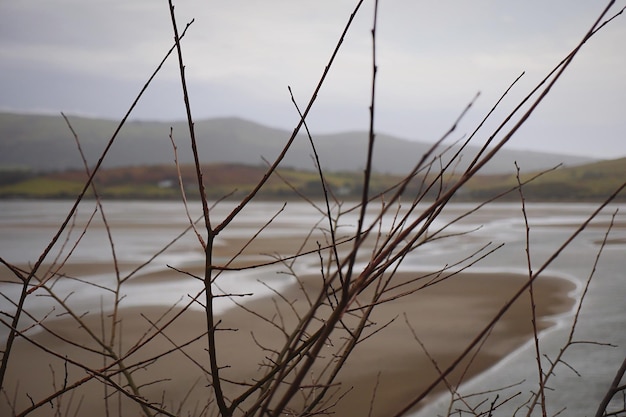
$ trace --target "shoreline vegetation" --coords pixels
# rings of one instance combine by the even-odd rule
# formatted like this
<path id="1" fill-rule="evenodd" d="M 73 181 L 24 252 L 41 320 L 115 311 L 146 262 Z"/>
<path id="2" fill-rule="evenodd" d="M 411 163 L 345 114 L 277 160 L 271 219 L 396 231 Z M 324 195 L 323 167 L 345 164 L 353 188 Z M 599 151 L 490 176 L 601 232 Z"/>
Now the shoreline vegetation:
<path id="1" fill-rule="evenodd" d="M 522 174 L 520 180 L 538 177 L 524 186 L 524 194 L 527 201 L 563 202 L 586 201 L 602 201 L 609 195 L 626 173 L 626 158 L 570 167 L 562 167 L 552 170 Z M 176 166 L 171 164 L 100 169 L 95 181 L 100 198 L 126 200 L 136 199 L 151 200 L 180 200 L 179 179 L 184 183 L 187 198 L 199 200 L 195 167 L 191 165 L 180 165 L 180 178 Z M 87 177 L 83 170 L 37 173 L 27 170 L 0 170 L 0 199 L 75 199 L 80 192 Z M 226 163 L 216 163 L 202 165 L 207 188 L 207 198 L 218 199 L 228 195 L 233 198 L 244 196 L 252 190 L 265 173 L 267 166 Z M 279 168 L 257 195 L 257 199 L 278 200 L 292 200 L 304 197 L 312 199 L 324 198 L 324 191 L 319 182 L 318 172 L 291 168 Z M 505 193 L 518 186 L 516 173 L 492 175 L 476 175 L 454 195 L 453 201 L 483 201 Z M 338 199 L 358 199 L 362 192 L 361 172 L 325 172 L 328 191 Z M 401 181 L 401 176 L 382 173 L 372 173 L 370 191 L 372 195 L 388 192 Z M 418 175 L 407 186 L 406 193 L 418 193 L 422 184 L 430 179 Z M 509 193 L 500 197 L 500 201 L 518 201 L 518 193 Z M 454 182 L 456 173 L 446 174 L 446 181 Z M 427 199 L 436 199 L 437 190 L 433 190 Z M 620 195 L 616 200 L 625 201 L 626 195 Z M 94 198 L 93 194 L 89 191 L 85 198 Z"/>
<path id="2" fill-rule="evenodd" d="M 336 394 L 329 396 L 329 406 L 342 397 L 333 409 L 335 416 L 368 415 L 371 399 L 375 398 L 373 416 L 386 416 L 436 379 L 438 370 L 448 366 L 511 296 L 528 278 L 519 274 L 462 272 L 395 302 L 379 305 L 370 320 L 378 325 L 388 323 L 376 336 L 362 341 L 350 357 L 337 379 Z M 126 352 L 140 339 L 152 333 L 154 324 L 161 324 L 181 314 L 171 326 L 138 352 L 127 358 L 127 362 L 137 363 L 200 337 L 177 352 L 135 372 L 137 384 L 157 382 L 141 389 L 145 398 L 154 402 L 162 401 L 174 410 L 184 401 L 178 412 L 201 409 L 207 400 L 205 387 L 210 379 L 197 365 L 205 355 L 204 330 L 205 313 L 199 308 L 186 309 L 166 305 L 132 306 L 132 298 L 125 307 L 122 303 L 118 312 L 120 349 Z M 285 335 L 261 317 L 280 316 L 286 329 L 296 324 L 294 312 L 303 313 L 309 308 L 303 289 L 314 293 L 319 286 L 319 276 L 302 276 L 299 284 L 292 283 L 273 296 L 254 298 L 217 314 L 222 330 L 218 341 L 224 381 L 253 381 L 263 373 L 264 350 L 250 348 L 251 343 L 271 349 L 279 348 Z M 40 399 L 60 388 L 64 377 L 71 382 L 89 374 L 41 350 L 36 344 L 94 368 L 101 368 L 103 357 L 70 344 L 89 347 L 92 343 L 84 330 L 70 317 L 47 319 L 45 327 L 66 340 L 42 330 L 28 336 L 32 342 L 22 338 L 17 339 L 7 378 L 8 393 L 16 394 L 18 409 L 27 406 L 31 398 Z M 494 328 L 476 356 L 471 355 L 471 363 L 466 360 L 447 380 L 452 385 L 466 381 L 492 367 L 534 337 L 530 317 L 530 302 L 527 295 L 515 302 Z M 534 288 L 538 329 L 544 331 L 557 323 L 555 317 L 571 311 L 576 302 L 572 295 L 576 285 L 563 278 L 547 275 L 536 281 Z M 104 416 L 102 386 L 93 380 L 78 388 L 74 394 L 81 415 Z M 128 285 L 132 286 L 184 279 L 173 270 L 162 270 L 133 278 Z M 82 318 L 92 332 L 110 332 L 108 312 L 92 312 Z M 107 265 L 68 265 L 73 274 L 80 276 L 102 271 Z M 394 279 L 399 285 L 425 273 L 399 271 Z M 246 387 L 227 383 L 223 387 L 230 398 Z M 139 412 L 138 404 L 123 400 L 124 414 Z M 328 340 L 326 355 L 332 355 L 334 346 L 340 340 Z M 428 398 L 433 399 L 445 389 L 442 384 Z M 202 267 L 189 269 L 190 274 L 201 273 Z M 10 410 L 2 408 L 0 414 L 9 414 Z M 38 412 L 49 413 L 45 407 Z M 3 281 L 8 272 L 3 269 Z"/>

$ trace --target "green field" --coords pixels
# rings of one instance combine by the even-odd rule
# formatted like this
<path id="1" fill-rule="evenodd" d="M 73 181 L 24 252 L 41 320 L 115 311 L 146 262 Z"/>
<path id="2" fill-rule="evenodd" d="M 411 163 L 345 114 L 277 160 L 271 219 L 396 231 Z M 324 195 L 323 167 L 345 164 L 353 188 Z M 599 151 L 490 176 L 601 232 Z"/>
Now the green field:
<path id="1" fill-rule="evenodd" d="M 536 177 L 533 181 L 523 186 L 524 197 L 530 201 L 593 201 L 602 200 L 616 189 L 626 177 L 626 158 L 573 167 L 557 169 L 542 173 L 529 173 L 521 175 L 521 181 Z M 181 166 L 179 174 L 174 164 L 168 166 L 164 165 L 102 169 L 95 178 L 95 188 L 100 196 L 118 199 L 180 199 L 180 181 L 183 185 L 188 198 L 198 198 L 195 169 L 190 165 Z M 73 170 L 61 172 L 37 174 L 26 171 L 0 171 L 0 198 L 74 198 L 80 193 L 87 177 L 84 171 Z M 239 164 L 210 164 L 202 167 L 207 195 L 214 200 L 228 195 L 242 195 L 251 191 L 265 173 L 265 167 Z M 302 196 L 317 198 L 324 196 L 318 172 L 292 169 L 282 169 L 270 177 L 258 196 L 269 199 L 288 199 Z M 515 175 L 477 175 L 457 193 L 456 200 L 483 200 L 510 191 L 500 198 L 506 200 L 519 200 L 519 194 L 515 189 L 518 181 Z M 362 178 L 360 173 L 346 172 L 325 173 L 327 189 L 336 198 L 359 198 Z M 374 174 L 371 180 L 371 196 L 391 188 L 403 179 L 397 175 Z M 432 178 L 417 177 L 409 185 L 409 191 L 416 195 Z M 430 191 L 430 197 L 434 197 L 438 190 L 458 177 L 450 175 Z M 619 196 L 617 200 L 626 200 L 626 196 Z M 91 189 L 87 196 L 94 196 Z"/>

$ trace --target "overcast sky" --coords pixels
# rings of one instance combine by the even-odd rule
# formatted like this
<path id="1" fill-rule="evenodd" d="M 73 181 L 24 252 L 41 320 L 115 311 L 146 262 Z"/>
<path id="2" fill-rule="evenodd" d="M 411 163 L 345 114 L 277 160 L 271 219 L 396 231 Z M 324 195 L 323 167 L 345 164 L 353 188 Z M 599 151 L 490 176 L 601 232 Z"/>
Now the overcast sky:
<path id="1" fill-rule="evenodd" d="M 413 140 L 434 141 L 446 131 L 469 101 L 480 91 L 481 97 L 452 138 L 457 139 L 471 130 L 518 75 L 527 72 L 496 114 L 498 121 L 575 46 L 604 8 L 606 2 L 585 0 L 465 1 L 379 0 L 377 59 L 379 65 L 375 126 L 378 131 Z M 167 1 L 147 0 L 1 0 L 0 5 L 0 111 L 65 113 L 120 119 L 173 41 Z M 195 17 L 183 45 L 194 118 L 237 116 L 279 128 L 292 129 L 298 118 L 286 88 L 290 85 L 303 108 L 319 79 L 356 0 L 219 0 L 188 0 L 175 2 L 180 27 Z M 626 157 L 626 15 L 614 21 L 589 42 L 526 126 L 514 138 L 510 147 L 609 158 Z M 308 121 L 313 133 L 367 130 L 371 75 L 373 0 L 364 2 Z M 132 117 L 147 120 L 178 120 L 185 116 L 177 69 L 174 61 L 160 73 Z M 619 0 L 612 13 L 626 5 L 626 0 Z"/>

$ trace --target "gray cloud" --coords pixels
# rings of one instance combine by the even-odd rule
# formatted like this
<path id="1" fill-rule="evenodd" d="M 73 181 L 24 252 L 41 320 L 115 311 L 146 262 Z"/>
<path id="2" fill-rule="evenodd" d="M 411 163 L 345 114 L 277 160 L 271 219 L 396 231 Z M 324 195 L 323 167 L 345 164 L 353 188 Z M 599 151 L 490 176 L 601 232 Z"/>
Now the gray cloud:
<path id="1" fill-rule="evenodd" d="M 476 92 L 483 93 L 474 110 L 467 118 L 459 135 L 470 130 L 521 71 L 527 72 L 501 110 L 510 109 L 577 43 L 603 8 L 599 3 L 580 0 L 501 2 L 485 0 L 474 2 L 397 1 L 380 2 L 378 36 L 377 128 L 407 138 L 434 140 L 445 131 Z M 121 1 L 33 0 L 26 2 L 1 2 L 0 9 L 0 108 L 21 111 L 76 112 L 107 117 L 119 117 L 173 41 L 167 4 L 150 0 Z M 308 100 L 355 2 L 346 0 L 318 0 L 314 2 L 295 2 L 288 0 L 208 2 L 192 0 L 175 5 L 180 27 L 196 18 L 183 45 L 195 117 L 234 115 L 290 129 L 296 116 L 287 92 L 287 85 L 292 86 L 301 104 Z M 626 61 L 623 51 L 626 29 L 622 17 L 589 43 L 531 121 L 512 143 L 514 147 L 609 157 L 626 155 L 623 115 L 626 87 L 622 74 Z M 314 133 L 367 128 L 371 66 L 371 5 L 366 3 L 348 35 L 320 97 L 309 123 Z M 158 77 L 148 97 L 134 117 L 148 119 L 175 119 L 183 116 L 175 62 L 170 63 Z"/>

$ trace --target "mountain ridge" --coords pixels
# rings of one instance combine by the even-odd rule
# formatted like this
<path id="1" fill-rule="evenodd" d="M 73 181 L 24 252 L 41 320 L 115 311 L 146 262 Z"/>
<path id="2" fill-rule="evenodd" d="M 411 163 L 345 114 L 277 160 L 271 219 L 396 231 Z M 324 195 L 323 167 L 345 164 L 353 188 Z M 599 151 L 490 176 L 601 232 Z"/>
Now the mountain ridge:
<path id="1" fill-rule="evenodd" d="M 40 171 L 58 171 L 81 168 L 83 163 L 70 130 L 61 116 L 0 112 L 0 169 L 22 169 Z M 290 131 L 265 125 L 236 116 L 196 120 L 195 127 L 200 158 L 203 163 L 239 163 L 251 165 L 261 165 L 268 161 L 273 161 L 291 135 Z M 174 153 L 170 132 L 175 143 L 180 164 L 193 161 L 189 140 L 187 123 L 183 121 L 157 121 L 131 120 L 124 125 L 104 162 L 103 167 L 137 166 L 173 163 Z M 362 171 L 365 165 L 368 135 L 365 131 L 346 131 L 329 134 L 313 134 L 314 143 L 323 169 L 330 171 Z M 378 173 L 402 174 L 410 171 L 432 145 L 428 143 L 400 138 L 380 132 L 377 136 L 373 165 Z M 559 164 L 574 166 L 593 162 L 599 159 L 560 154 L 512 150 L 505 148 L 480 172 L 486 174 L 510 173 L 515 170 L 514 161 L 526 172 L 552 168 Z M 68 115 L 89 164 L 94 165 L 119 123 L 114 120 Z M 283 166 L 314 171 L 313 151 L 306 135 L 300 133 L 283 161 Z M 461 164 L 456 169 L 463 169 L 474 157 L 479 148 L 470 146 L 464 152 Z M 453 146 L 442 159 L 443 163 L 458 150 L 458 146 Z"/>

